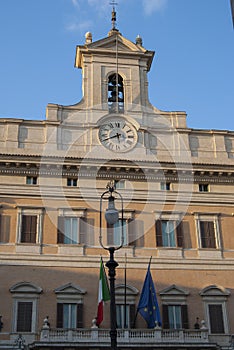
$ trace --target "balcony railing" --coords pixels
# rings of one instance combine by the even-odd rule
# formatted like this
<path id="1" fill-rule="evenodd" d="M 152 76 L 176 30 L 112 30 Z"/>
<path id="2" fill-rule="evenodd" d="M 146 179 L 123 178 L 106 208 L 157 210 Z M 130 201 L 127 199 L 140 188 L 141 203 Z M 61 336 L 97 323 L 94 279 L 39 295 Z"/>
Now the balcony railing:
<path id="1" fill-rule="evenodd" d="M 162 343 L 190 343 L 202 344 L 209 343 L 208 333 L 207 329 L 195 330 L 167 330 L 159 328 L 157 329 L 122 329 L 117 331 L 118 343 L 122 345 L 126 344 L 137 345 L 148 343 L 153 344 L 151 345 Z M 105 329 L 92 328 L 90 329 L 71 329 L 67 330 L 61 329 L 42 329 L 40 337 L 40 342 L 47 343 L 67 342 L 71 343 L 90 344 L 110 344 L 110 337 L 109 330 Z"/>

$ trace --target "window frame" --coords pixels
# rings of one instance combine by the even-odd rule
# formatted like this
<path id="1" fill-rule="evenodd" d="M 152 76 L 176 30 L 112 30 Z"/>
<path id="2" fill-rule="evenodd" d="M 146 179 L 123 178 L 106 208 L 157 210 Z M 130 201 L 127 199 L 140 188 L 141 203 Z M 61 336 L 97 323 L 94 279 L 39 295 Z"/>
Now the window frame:
<path id="1" fill-rule="evenodd" d="M 202 183 L 198 184 L 199 193 L 200 192 L 204 192 L 202 193 L 206 192 L 204 193 L 210 192 L 210 185 L 208 183 L 204 184 L 200 184 Z"/>
<path id="2" fill-rule="evenodd" d="M 78 178 L 68 177 L 67 178 L 67 187 L 77 187 L 78 185 Z"/>
<path id="3" fill-rule="evenodd" d="M 10 288 L 10 293 L 11 291 L 13 299 L 13 303 L 12 332 L 17 334 L 18 330 L 18 311 L 19 303 L 22 302 L 28 303 L 26 302 L 32 303 L 31 326 L 31 331 L 20 331 L 20 333 L 36 333 L 37 327 L 38 317 L 38 304 L 40 296 L 42 292 L 41 288 L 31 283 L 25 282 L 20 282 Z"/>
<path id="4" fill-rule="evenodd" d="M 184 233 L 183 228 L 182 215 L 179 213 L 169 213 L 163 212 L 165 213 L 156 213 L 155 218 L 155 231 L 156 247 L 162 249 L 160 248 L 173 249 L 180 249 L 184 247 Z M 174 236 L 175 246 L 168 245 L 164 245 L 163 242 L 163 233 L 162 226 L 163 222 L 172 223 L 174 228 L 173 229 Z"/>
<path id="5" fill-rule="evenodd" d="M 199 249 L 206 250 L 221 250 L 221 235 L 219 221 L 219 214 L 208 214 L 200 213 L 196 213 L 194 214 L 196 230 L 197 238 L 197 244 Z M 213 223 L 214 233 L 215 247 L 203 247 L 202 238 L 202 231 L 200 223 L 202 222 L 211 222 Z"/>
<path id="6" fill-rule="evenodd" d="M 175 285 L 171 285 L 170 287 L 166 288 L 159 293 L 160 296 L 162 301 L 162 309 L 163 327 L 167 329 L 170 329 L 169 318 L 169 307 L 173 307 L 175 306 L 180 307 L 181 317 L 181 325 L 183 329 L 189 329 L 188 309 L 187 298 L 189 294 L 189 292 Z M 175 329 L 182 329 L 180 328 L 172 328 Z"/>
<path id="7" fill-rule="evenodd" d="M 135 317 L 136 311 L 136 298 L 139 293 L 138 289 L 132 286 L 127 284 L 126 287 L 126 306 L 128 306 L 128 308 L 127 323 L 126 328 L 134 328 Z M 125 285 L 123 284 L 119 284 L 115 286 L 116 304 L 116 308 L 121 308 L 122 321 L 120 327 L 117 328 L 121 329 L 125 328 L 124 321 L 124 315 L 125 295 Z M 118 312 L 116 309 L 116 318 L 118 317 Z M 117 322 L 118 324 L 118 319 Z"/>
<path id="8" fill-rule="evenodd" d="M 58 212 L 57 236 L 57 244 L 60 244 L 65 246 L 74 245 L 88 244 L 93 245 L 94 243 L 94 235 L 91 229 L 89 221 L 93 219 L 91 219 L 87 218 L 86 212 L 86 208 L 80 208 L 76 209 L 74 208 L 72 209 L 59 209 Z M 65 243 L 64 240 L 65 232 L 64 219 L 77 219 L 77 243 Z M 85 226 L 86 224 L 88 229 L 86 231 Z"/>
<path id="9" fill-rule="evenodd" d="M 211 285 L 207 287 L 206 287 L 199 293 L 201 296 L 203 300 L 204 309 L 205 313 L 205 318 L 208 329 L 210 334 L 228 334 L 229 332 L 229 328 L 228 317 L 227 310 L 228 312 L 227 305 L 228 298 L 230 295 L 230 291 L 225 288 L 216 286 L 217 285 Z M 222 333 L 214 333 L 211 328 L 212 326 L 210 320 L 210 313 L 209 306 L 211 305 L 220 305 L 222 309 L 222 312 L 224 332 Z"/>
<path id="10" fill-rule="evenodd" d="M 36 208 L 22 207 L 18 207 L 17 222 L 17 240 L 16 238 L 17 244 L 31 245 L 34 244 L 41 244 L 42 242 L 42 238 L 43 220 L 44 208 Z M 35 242 L 22 242 L 22 232 L 23 216 L 36 216 L 37 220 L 36 225 Z"/>
<path id="11" fill-rule="evenodd" d="M 32 186 L 38 185 L 38 177 L 36 176 L 26 176 L 26 185 L 34 185 Z"/>
<path id="12" fill-rule="evenodd" d="M 64 308 L 58 305 L 76 305 L 76 327 L 74 328 L 83 328 L 84 325 L 83 322 L 84 315 L 83 310 L 84 294 L 86 294 L 86 290 L 83 289 L 78 286 L 73 284 L 74 283 L 69 283 L 67 284 L 62 286 L 55 289 L 54 291 L 57 297 L 57 311 L 56 320 L 57 328 L 68 329 L 63 327 L 65 326 L 60 324 L 63 323 Z"/>
<path id="13" fill-rule="evenodd" d="M 134 246 L 140 248 L 140 247 L 144 247 L 144 235 L 145 234 L 140 235 L 136 233 L 143 231 L 144 234 L 144 223 L 143 220 L 139 220 L 138 218 L 135 218 L 134 211 L 126 211 L 123 213 L 123 217 L 124 223 L 123 222 L 124 236 L 124 241 L 123 246 Z M 110 246 L 117 246 L 120 244 L 121 236 L 121 218 L 119 218 L 119 226 L 120 230 L 119 237 L 120 238 L 118 242 L 113 239 L 115 231 L 114 225 L 108 225 L 108 222 L 106 228 L 107 233 L 106 237 L 107 245 Z"/>

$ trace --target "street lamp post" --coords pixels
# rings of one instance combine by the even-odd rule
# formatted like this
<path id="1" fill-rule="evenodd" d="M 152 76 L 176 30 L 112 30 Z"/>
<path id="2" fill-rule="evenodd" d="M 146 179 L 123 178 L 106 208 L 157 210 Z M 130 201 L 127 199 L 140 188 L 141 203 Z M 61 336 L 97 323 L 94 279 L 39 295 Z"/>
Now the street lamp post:
<path id="1" fill-rule="evenodd" d="M 115 282 L 116 268 L 118 264 L 114 259 L 114 255 L 115 251 L 120 249 L 123 245 L 124 241 L 123 226 L 123 200 L 121 194 L 115 190 L 114 182 L 107 183 L 107 190 L 101 195 L 100 202 L 100 233 L 99 238 L 100 244 L 104 249 L 109 251 L 109 260 L 106 264 L 107 269 L 108 267 L 108 272 L 110 284 L 110 326 L 111 350 L 117 350 L 117 335 L 116 314 L 115 291 Z M 105 213 L 105 219 L 109 225 L 113 225 L 119 221 L 120 218 L 121 224 L 121 235 L 120 244 L 116 246 L 105 246 L 102 241 L 102 220 L 103 202 L 104 200 L 108 201 L 108 206 Z M 116 198 L 120 200 L 121 211 L 121 215 L 119 218 L 119 211 L 115 207 L 115 202 Z"/>

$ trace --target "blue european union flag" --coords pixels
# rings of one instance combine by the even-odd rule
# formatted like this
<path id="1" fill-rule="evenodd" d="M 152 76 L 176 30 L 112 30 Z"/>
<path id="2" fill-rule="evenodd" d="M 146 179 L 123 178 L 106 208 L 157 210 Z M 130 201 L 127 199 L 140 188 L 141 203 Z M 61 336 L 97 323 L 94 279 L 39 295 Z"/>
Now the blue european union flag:
<path id="1" fill-rule="evenodd" d="M 147 322 L 148 328 L 154 328 L 158 325 L 159 326 L 161 326 L 161 318 L 155 289 L 150 270 L 150 264 L 149 264 L 146 276 L 142 290 L 137 310 L 142 316 L 145 320 Z"/>

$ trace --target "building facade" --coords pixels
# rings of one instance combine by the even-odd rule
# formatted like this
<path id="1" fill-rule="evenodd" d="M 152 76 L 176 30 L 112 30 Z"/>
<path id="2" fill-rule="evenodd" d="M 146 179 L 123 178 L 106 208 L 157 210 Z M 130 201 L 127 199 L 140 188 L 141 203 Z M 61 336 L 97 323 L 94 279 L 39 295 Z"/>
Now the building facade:
<path id="1" fill-rule="evenodd" d="M 1 146 L 0 173 L 1 206 L 0 249 L 1 265 L 0 308 L 3 322 L 0 335 L 0 349 L 99 349 L 110 348 L 109 327 L 109 303 L 105 305 L 104 320 L 98 329 L 94 326 L 97 309 L 100 255 L 107 262 L 108 254 L 99 244 L 99 215 L 100 196 L 105 190 L 107 182 L 113 180 L 124 201 L 124 246 L 115 253 L 117 262 L 116 292 L 118 339 L 118 348 L 189 349 L 233 349 L 232 336 L 234 329 L 234 239 L 232 232 L 234 221 L 234 131 L 190 129 L 187 125 L 185 112 L 167 112 L 159 110 L 149 102 L 147 76 L 155 53 L 145 49 L 139 36 L 134 43 L 123 36 L 117 29 L 113 28 L 106 38 L 93 42 L 91 33 L 86 34 L 84 45 L 77 46 L 75 66 L 82 69 L 83 98 L 79 103 L 69 106 L 51 104 L 47 106 L 46 120 L 0 119 L 0 142 Z M 145 321 L 136 311 L 150 256 L 152 277 L 155 283 L 163 327 L 147 329 Z M 108 228 L 103 216 L 101 225 L 103 243 L 108 246 L 119 244 L 119 224 Z M 127 316 L 124 324 L 124 309 Z"/>

